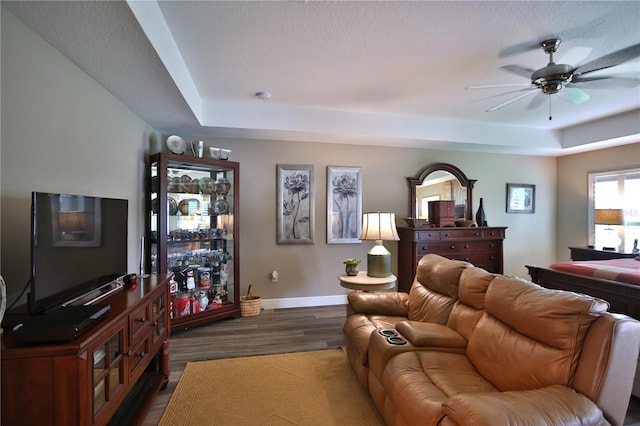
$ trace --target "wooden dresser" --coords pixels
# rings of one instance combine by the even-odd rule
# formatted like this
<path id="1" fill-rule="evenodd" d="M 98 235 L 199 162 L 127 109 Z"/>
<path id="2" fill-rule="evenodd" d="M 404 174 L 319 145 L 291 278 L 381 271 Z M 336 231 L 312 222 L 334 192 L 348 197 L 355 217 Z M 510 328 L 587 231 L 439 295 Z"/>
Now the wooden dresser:
<path id="1" fill-rule="evenodd" d="M 415 276 L 418 261 L 426 254 L 433 253 L 452 259 L 467 261 L 490 272 L 497 273 L 503 273 L 503 241 L 505 237 L 506 227 L 450 227 L 438 228 L 426 227 L 416 228 L 398 227 L 399 240 L 398 281 L 398 291 L 408 292 Z"/>

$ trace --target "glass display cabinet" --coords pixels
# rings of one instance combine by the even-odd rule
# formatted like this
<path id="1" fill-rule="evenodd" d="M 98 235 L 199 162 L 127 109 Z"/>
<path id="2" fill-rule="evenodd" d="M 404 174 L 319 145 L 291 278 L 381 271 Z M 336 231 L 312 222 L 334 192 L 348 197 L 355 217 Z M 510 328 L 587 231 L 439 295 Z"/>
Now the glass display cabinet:
<path id="1" fill-rule="evenodd" d="M 173 273 L 169 291 L 171 299 L 170 313 L 172 329 L 181 329 L 224 318 L 240 316 L 239 292 L 238 201 L 239 163 L 222 160 L 209 159 L 161 153 L 150 156 L 149 218 L 147 244 L 147 273 Z"/>

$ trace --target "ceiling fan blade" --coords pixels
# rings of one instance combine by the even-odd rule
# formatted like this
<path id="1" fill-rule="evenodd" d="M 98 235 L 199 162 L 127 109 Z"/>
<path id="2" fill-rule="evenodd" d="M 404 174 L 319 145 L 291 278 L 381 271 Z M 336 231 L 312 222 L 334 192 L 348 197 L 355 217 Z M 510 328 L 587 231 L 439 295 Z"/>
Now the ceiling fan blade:
<path id="1" fill-rule="evenodd" d="M 537 108 L 545 101 L 546 97 L 545 93 L 539 92 L 537 95 L 532 98 L 527 107 L 527 110 L 533 110 Z"/>
<path id="2" fill-rule="evenodd" d="M 527 68 L 523 66 L 519 65 L 507 65 L 500 67 L 500 68 L 520 76 L 530 79 L 532 74 L 536 71 L 535 70 L 530 68 Z"/>
<path id="3" fill-rule="evenodd" d="M 604 76 L 598 77 L 577 77 L 573 79 L 571 84 L 576 84 L 580 85 L 588 82 L 589 89 L 601 89 L 624 88 L 632 88 L 640 86 L 640 78 L 628 77 Z"/>
<path id="4" fill-rule="evenodd" d="M 588 59 L 592 52 L 592 48 L 586 47 L 573 47 L 560 58 L 556 62 L 560 64 L 568 64 L 577 67 Z"/>
<path id="5" fill-rule="evenodd" d="M 631 60 L 624 63 L 607 68 L 592 71 L 588 73 L 589 77 L 601 76 L 608 77 L 621 75 L 626 74 L 640 74 L 640 58 L 635 60 Z M 577 76 L 582 76 L 579 72 Z"/>
<path id="6" fill-rule="evenodd" d="M 580 104 L 587 101 L 591 99 L 590 95 L 583 90 L 577 87 L 565 87 L 563 90 L 558 92 L 557 95 L 562 99 L 573 104 Z"/>
<path id="7" fill-rule="evenodd" d="M 519 100 L 527 96 L 533 95 L 533 94 L 537 93 L 539 89 L 535 88 L 532 89 L 522 94 L 503 102 L 490 108 L 485 111 L 487 112 L 491 112 L 510 104 Z"/>
<path id="8" fill-rule="evenodd" d="M 503 84 L 489 85 L 469 86 L 465 88 L 465 90 L 470 89 L 487 89 L 495 88 L 516 87 L 524 87 L 533 86 L 529 83 L 522 83 L 516 84 L 518 83 L 514 84 Z"/>
<path id="9" fill-rule="evenodd" d="M 539 49 L 540 47 L 539 40 L 534 42 L 526 42 L 522 43 L 512 46 L 506 48 L 499 51 L 498 56 L 502 58 L 530 51 Z M 544 40 L 558 37 L 554 35 L 548 35 L 540 38 L 540 40 Z"/>
<path id="10" fill-rule="evenodd" d="M 604 69 L 613 67 L 636 58 L 640 56 L 640 43 L 611 53 L 586 63 L 576 69 L 574 74 L 581 75 Z"/>

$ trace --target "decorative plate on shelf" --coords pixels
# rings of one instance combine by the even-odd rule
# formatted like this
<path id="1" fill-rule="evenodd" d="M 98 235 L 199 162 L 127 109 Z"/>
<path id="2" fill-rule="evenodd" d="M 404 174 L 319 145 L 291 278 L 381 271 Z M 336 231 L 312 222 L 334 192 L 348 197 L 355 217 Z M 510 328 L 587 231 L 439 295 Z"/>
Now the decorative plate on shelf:
<path id="1" fill-rule="evenodd" d="M 168 137 L 167 141 L 167 145 L 170 151 L 175 154 L 184 154 L 186 147 L 186 141 L 180 137 L 175 135 L 173 135 Z"/>
<path id="2" fill-rule="evenodd" d="M 195 193 L 197 189 L 197 183 L 199 182 L 192 180 L 192 178 L 191 177 L 185 174 L 180 177 L 180 189 L 182 192 L 189 193 Z"/>
<path id="3" fill-rule="evenodd" d="M 177 177 L 170 177 L 168 180 L 167 190 L 170 192 L 176 193 L 180 191 L 180 179 Z"/>
<path id="4" fill-rule="evenodd" d="M 195 199 L 185 199 L 180 201 L 178 205 L 178 210 L 184 215 L 192 215 L 199 214 L 200 206 L 199 200 Z"/>
<path id="5" fill-rule="evenodd" d="M 219 214 L 225 214 L 229 212 L 229 207 L 230 209 L 229 203 L 224 199 L 217 199 L 214 203 L 214 213 Z"/>
<path id="6" fill-rule="evenodd" d="M 201 192 L 205 194 L 211 194 L 214 192 L 215 188 L 215 183 L 212 178 L 206 177 L 204 177 L 199 180 L 199 187 Z"/>
<path id="7" fill-rule="evenodd" d="M 171 197 L 168 197 L 169 215 L 176 215 L 178 211 L 178 205 L 175 199 Z"/>

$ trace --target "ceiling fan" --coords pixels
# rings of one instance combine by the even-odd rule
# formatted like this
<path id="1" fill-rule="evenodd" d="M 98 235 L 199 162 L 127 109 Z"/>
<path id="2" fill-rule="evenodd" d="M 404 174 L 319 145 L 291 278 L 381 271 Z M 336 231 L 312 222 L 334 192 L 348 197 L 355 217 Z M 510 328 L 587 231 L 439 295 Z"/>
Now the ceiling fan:
<path id="1" fill-rule="evenodd" d="M 551 95 L 556 94 L 561 98 L 573 104 L 579 104 L 587 101 L 592 97 L 580 87 L 584 83 L 590 83 L 601 80 L 610 80 L 613 87 L 615 82 L 624 87 L 635 87 L 640 85 L 640 79 L 636 77 L 622 77 L 614 75 L 607 75 L 597 72 L 618 66 L 633 59 L 640 57 L 640 44 L 635 45 L 622 49 L 575 67 L 568 64 L 555 64 L 553 56 L 561 44 L 561 39 L 557 38 L 542 41 L 539 45 L 549 57 L 549 63 L 544 67 L 537 70 L 518 65 L 508 65 L 501 68 L 511 72 L 530 79 L 531 84 L 504 84 L 466 87 L 469 89 L 480 89 L 504 87 L 523 87 L 520 94 L 488 109 L 487 112 L 491 112 L 531 95 L 538 95 L 532 101 L 529 108 L 534 108 L 545 99 L 543 95 Z M 592 49 L 582 48 L 582 56 L 588 56 Z M 630 71 L 640 71 L 640 64 Z"/>

